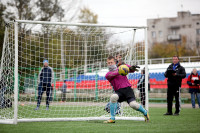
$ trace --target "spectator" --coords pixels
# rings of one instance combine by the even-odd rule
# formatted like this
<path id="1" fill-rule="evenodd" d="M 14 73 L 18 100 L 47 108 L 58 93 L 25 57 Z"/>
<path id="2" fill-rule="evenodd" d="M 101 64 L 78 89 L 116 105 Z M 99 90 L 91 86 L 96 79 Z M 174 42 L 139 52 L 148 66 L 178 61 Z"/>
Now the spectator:
<path id="1" fill-rule="evenodd" d="M 63 85 L 61 89 L 61 102 L 65 102 L 66 101 L 66 97 L 67 89 L 66 80 L 64 80 L 63 83 Z"/>
<path id="2" fill-rule="evenodd" d="M 179 57 L 177 56 L 173 56 L 173 62 L 174 63 L 170 64 L 165 73 L 165 77 L 168 78 L 167 82 L 168 86 L 167 93 L 167 113 L 163 114 L 166 115 L 173 115 L 172 110 L 173 97 L 175 96 L 176 104 L 175 106 L 176 110 L 174 114 L 175 115 L 179 115 L 180 111 L 180 95 L 182 79 L 186 77 L 185 69 L 184 67 L 180 65 L 179 61 Z"/>
<path id="3" fill-rule="evenodd" d="M 49 67 L 48 62 L 48 60 L 44 60 L 43 62 L 44 66 L 41 70 L 39 76 L 38 94 L 37 108 L 36 106 L 35 110 L 39 110 L 40 105 L 42 97 L 43 92 L 46 91 L 46 110 L 49 110 L 49 105 L 50 97 L 52 89 L 51 83 L 52 84 L 54 80 L 54 75 L 53 68 Z"/>
<path id="4" fill-rule="evenodd" d="M 144 108 L 145 106 L 145 102 L 146 104 L 145 99 L 145 67 L 142 71 L 141 69 L 141 76 L 137 84 L 137 87 L 140 92 L 140 95 L 141 103 L 143 106 Z M 150 90 L 150 85 L 148 82 L 148 90 Z"/>
<path id="5" fill-rule="evenodd" d="M 191 74 L 191 75 L 188 76 L 187 83 L 189 86 L 189 93 L 191 93 L 191 99 L 192 107 L 195 108 L 195 95 L 196 95 L 199 107 L 200 109 L 200 94 L 199 85 L 200 85 L 199 83 L 200 77 L 197 72 L 197 70 L 198 69 L 194 68 Z"/>
<path id="6" fill-rule="evenodd" d="M 120 66 L 122 63 L 122 55 L 120 53 L 116 53 L 115 60 L 117 66 Z"/>

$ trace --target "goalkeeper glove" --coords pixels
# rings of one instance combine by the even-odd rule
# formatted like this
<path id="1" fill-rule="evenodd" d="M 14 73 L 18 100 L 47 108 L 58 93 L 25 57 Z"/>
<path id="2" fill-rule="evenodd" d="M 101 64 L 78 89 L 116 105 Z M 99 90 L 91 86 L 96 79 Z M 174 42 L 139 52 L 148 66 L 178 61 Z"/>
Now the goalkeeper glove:
<path id="1" fill-rule="evenodd" d="M 139 71 L 139 69 L 140 67 L 136 65 L 134 65 L 129 68 L 129 69 L 131 72 L 138 71 Z"/>

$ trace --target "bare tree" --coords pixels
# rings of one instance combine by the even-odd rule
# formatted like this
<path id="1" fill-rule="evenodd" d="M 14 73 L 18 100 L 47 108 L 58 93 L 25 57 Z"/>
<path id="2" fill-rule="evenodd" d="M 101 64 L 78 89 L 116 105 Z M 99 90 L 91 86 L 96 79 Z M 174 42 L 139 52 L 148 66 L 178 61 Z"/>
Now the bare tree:
<path id="1" fill-rule="evenodd" d="M 36 13 L 38 14 L 39 20 L 44 21 L 51 21 L 53 17 L 56 18 L 63 18 L 64 16 L 64 9 L 62 9 L 62 8 L 59 1 L 57 0 L 38 0 L 36 1 L 37 9 L 38 9 Z"/>
<path id="2" fill-rule="evenodd" d="M 31 3 L 31 0 L 13 0 L 11 1 L 7 0 L 6 4 L 5 4 L 7 9 L 6 10 L 4 14 L 5 15 L 4 18 L 6 18 L 8 20 L 18 19 L 25 20 L 33 20 L 35 18 L 35 14 L 32 12 L 33 6 Z"/>
<path id="3" fill-rule="evenodd" d="M 0 58 L 2 54 L 3 40 L 4 42 L 4 35 L 5 25 L 3 17 L 3 13 L 6 8 L 1 2 L 0 5 Z"/>

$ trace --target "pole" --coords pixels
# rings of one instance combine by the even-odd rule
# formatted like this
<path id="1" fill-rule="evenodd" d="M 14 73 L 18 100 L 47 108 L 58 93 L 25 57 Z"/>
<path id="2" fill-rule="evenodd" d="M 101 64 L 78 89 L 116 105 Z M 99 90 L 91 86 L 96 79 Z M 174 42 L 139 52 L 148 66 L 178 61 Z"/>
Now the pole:
<path id="1" fill-rule="evenodd" d="M 38 81 L 37 77 L 38 77 L 36 72 L 34 75 L 34 81 L 35 93 L 35 101 L 37 98 L 37 79 Z"/>
<path id="2" fill-rule="evenodd" d="M 147 35 L 147 28 L 145 28 L 145 36 L 144 34 L 145 38 L 145 97 L 146 95 L 145 100 L 146 104 L 145 105 L 146 110 L 149 110 L 149 103 L 148 88 L 148 81 L 149 83 L 148 78 L 149 77 L 148 74 L 149 76 L 148 69 L 148 50 Z"/>
<path id="3" fill-rule="evenodd" d="M 76 93 L 76 70 L 75 68 L 74 75 L 74 101 L 76 101 L 76 96 L 77 98 Z"/>
<path id="4" fill-rule="evenodd" d="M 60 77 L 62 80 L 62 82 L 65 78 L 65 56 L 64 51 L 63 38 L 63 34 L 62 30 L 60 35 L 61 49 L 61 64 L 62 68 L 61 77 Z"/>
<path id="5" fill-rule="evenodd" d="M 87 34 L 85 37 L 84 45 L 85 59 L 84 72 L 85 74 L 87 71 Z"/>
<path id="6" fill-rule="evenodd" d="M 55 76 L 54 81 L 54 88 L 53 86 L 54 90 L 53 89 L 54 92 L 54 98 L 52 99 L 56 100 L 56 73 L 54 73 L 54 78 Z"/>
<path id="7" fill-rule="evenodd" d="M 4 62 L 3 62 L 5 57 L 4 53 L 5 55 L 6 42 L 7 42 L 8 32 L 7 27 L 6 25 L 5 30 L 4 39 L 3 48 L 1 60 L 1 64 L 0 75 L 0 82 L 2 78 L 2 73 L 4 68 L 3 64 L 4 66 Z M 8 41 L 9 41 L 9 40 L 8 39 Z"/>
<path id="8" fill-rule="evenodd" d="M 14 78 L 15 76 L 14 85 L 14 119 L 13 124 L 17 124 L 17 120 L 18 106 L 18 22 L 16 22 L 14 23 L 15 29 L 15 64 L 14 69 L 15 67 L 14 72 Z"/>
<path id="9" fill-rule="evenodd" d="M 130 48 L 129 62 L 129 65 L 131 65 L 132 60 L 132 56 L 134 44 L 134 40 L 136 31 L 136 29 L 134 29 L 133 38 Z M 136 59 L 134 60 L 136 61 Z M 136 64 L 136 62 L 134 63 Z M 135 54 L 136 54 L 136 53 L 135 52 Z M 135 57 L 136 57 L 136 56 L 135 55 Z"/>
<path id="10" fill-rule="evenodd" d="M 98 74 L 96 69 L 95 83 L 95 93 L 96 101 L 98 101 Z"/>

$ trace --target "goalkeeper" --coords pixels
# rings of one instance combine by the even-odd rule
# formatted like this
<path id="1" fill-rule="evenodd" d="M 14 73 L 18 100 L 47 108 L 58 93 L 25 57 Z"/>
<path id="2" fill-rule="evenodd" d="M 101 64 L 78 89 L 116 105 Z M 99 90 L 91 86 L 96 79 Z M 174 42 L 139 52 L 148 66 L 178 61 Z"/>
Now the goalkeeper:
<path id="1" fill-rule="evenodd" d="M 149 115 L 147 111 L 141 105 L 136 102 L 135 96 L 133 90 L 131 89 L 131 85 L 128 80 L 126 76 L 119 75 L 117 67 L 115 62 L 115 58 L 113 56 L 109 56 L 107 59 L 107 63 L 109 70 L 109 72 L 105 75 L 106 79 L 110 82 L 114 89 L 115 93 L 116 94 L 112 94 L 110 98 L 111 103 L 110 104 L 110 110 L 111 118 L 103 123 L 115 123 L 115 111 L 117 107 L 117 102 L 120 102 L 127 101 L 130 107 L 142 113 L 143 113 L 144 117 L 145 117 L 145 121 L 148 122 L 149 120 Z M 127 65 L 129 68 L 131 73 L 137 70 L 138 66 L 131 66 Z"/>
<path id="2" fill-rule="evenodd" d="M 122 60 L 122 55 L 120 53 L 116 53 L 115 60 L 115 62 L 117 66 L 118 67 L 123 64 L 125 64 Z M 117 114 L 121 114 L 120 107 L 121 109 L 121 104 L 119 103 L 117 103 L 116 115 Z M 104 109 L 105 110 L 109 113 L 110 113 L 110 102 L 108 102 Z M 113 86 L 112 89 L 113 87 L 113 93 L 115 93 L 114 90 Z"/>
<path id="3" fill-rule="evenodd" d="M 50 97 L 52 89 L 51 83 L 52 84 L 54 80 L 54 75 L 53 68 L 49 67 L 48 64 L 48 60 L 44 60 L 43 62 L 44 66 L 41 70 L 39 76 L 38 94 L 37 108 L 36 106 L 35 110 L 39 110 L 40 105 L 42 97 L 43 92 L 46 91 L 46 110 L 49 110 L 49 105 Z"/>

